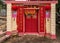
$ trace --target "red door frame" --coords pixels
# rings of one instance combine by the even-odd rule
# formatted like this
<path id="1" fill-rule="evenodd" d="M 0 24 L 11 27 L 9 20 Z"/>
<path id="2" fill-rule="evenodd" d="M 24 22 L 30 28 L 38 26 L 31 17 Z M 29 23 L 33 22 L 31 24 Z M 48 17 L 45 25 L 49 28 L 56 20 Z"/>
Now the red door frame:
<path id="1" fill-rule="evenodd" d="M 38 14 L 39 12 L 38 17 L 38 33 L 40 34 L 44 34 L 45 32 L 45 31 L 44 24 L 45 26 L 44 22 L 45 18 L 45 13 L 43 5 L 42 7 L 40 6 L 39 10 Z M 19 9 L 16 11 L 18 12 L 17 15 L 17 26 L 18 26 L 20 22 L 19 20 L 21 19 L 19 19 L 21 15 L 22 17 L 21 16 L 22 22 L 22 27 L 21 26 L 22 30 L 21 32 L 20 27 L 19 25 L 19 28 L 17 27 L 18 33 L 25 33 L 25 22 L 22 21 L 24 21 L 25 21 L 24 16 L 24 9 L 23 11 L 24 8 L 20 6 Z M 21 7 L 22 11 L 20 10 L 19 10 Z M 41 23 L 42 21 L 43 23 L 41 26 Z M 43 18 L 43 21 L 42 20 L 41 18 Z M 43 10 L 40 9 L 43 8 Z M 22 13 L 23 14 L 20 13 L 21 11 Z M 42 27 L 41 28 L 42 25 L 44 26 Z M 40 14 L 40 18 L 39 16 Z M 42 15 L 43 15 L 43 16 L 42 17 Z M 40 24 L 39 25 L 39 23 L 40 23 Z"/>
<path id="2" fill-rule="evenodd" d="M 25 19 L 25 25 L 26 29 L 25 27 L 25 32 L 32 33 L 37 33 L 38 31 L 38 14 L 36 14 L 36 18 L 33 18 L 33 16 L 29 16 L 31 17 L 29 18 L 28 19 L 26 15 Z"/>

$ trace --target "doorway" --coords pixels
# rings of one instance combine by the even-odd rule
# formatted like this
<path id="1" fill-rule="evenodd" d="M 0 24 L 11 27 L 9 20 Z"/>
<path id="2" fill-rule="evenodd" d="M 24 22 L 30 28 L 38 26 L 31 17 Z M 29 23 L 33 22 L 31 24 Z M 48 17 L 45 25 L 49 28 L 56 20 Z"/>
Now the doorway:
<path id="1" fill-rule="evenodd" d="M 34 6 L 30 7 L 29 5 L 29 7 L 23 6 L 19 6 L 19 8 L 17 12 L 18 12 L 17 15 L 17 20 L 16 18 L 17 22 L 17 29 L 19 33 L 21 32 L 34 33 L 45 32 L 44 24 L 45 22 L 44 23 L 45 17 L 45 12 L 44 14 L 45 11 L 43 5 L 42 7 L 40 6 L 41 7 Z M 39 27 L 39 28 L 38 29 L 38 27 Z"/>
<path id="2" fill-rule="evenodd" d="M 38 32 L 38 11 L 36 10 L 34 9 L 29 9 L 28 12 L 30 12 L 30 14 L 29 13 L 26 15 L 25 16 L 25 32 L 35 32 L 33 33 Z M 33 15 L 34 10 L 35 10 L 35 13 Z M 30 10 L 31 10 L 32 11 L 30 11 Z M 32 12 L 33 13 L 31 13 L 31 12 Z"/>

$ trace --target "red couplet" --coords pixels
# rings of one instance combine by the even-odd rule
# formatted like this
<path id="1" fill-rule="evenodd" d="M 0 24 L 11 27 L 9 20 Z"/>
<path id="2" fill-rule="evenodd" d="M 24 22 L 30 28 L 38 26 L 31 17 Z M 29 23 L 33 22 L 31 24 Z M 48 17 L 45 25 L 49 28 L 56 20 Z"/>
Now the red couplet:
<path id="1" fill-rule="evenodd" d="M 21 6 L 18 6 L 17 12 L 17 16 L 16 20 L 17 22 L 17 27 L 18 33 L 23 32 L 23 19 L 24 9 L 23 8 L 25 7 Z"/>
<path id="2" fill-rule="evenodd" d="M 40 11 L 39 9 L 40 15 L 40 31 L 41 33 L 45 33 L 45 10 L 44 6 L 40 6 Z"/>

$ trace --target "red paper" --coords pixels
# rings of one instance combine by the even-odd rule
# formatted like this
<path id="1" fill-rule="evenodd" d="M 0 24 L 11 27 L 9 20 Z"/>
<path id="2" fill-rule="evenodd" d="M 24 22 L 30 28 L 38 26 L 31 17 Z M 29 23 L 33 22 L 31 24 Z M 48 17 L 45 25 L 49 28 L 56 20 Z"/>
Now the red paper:
<path id="1" fill-rule="evenodd" d="M 24 11 L 23 6 L 19 6 L 17 12 L 17 28 L 18 32 L 23 32 L 23 17 Z"/>

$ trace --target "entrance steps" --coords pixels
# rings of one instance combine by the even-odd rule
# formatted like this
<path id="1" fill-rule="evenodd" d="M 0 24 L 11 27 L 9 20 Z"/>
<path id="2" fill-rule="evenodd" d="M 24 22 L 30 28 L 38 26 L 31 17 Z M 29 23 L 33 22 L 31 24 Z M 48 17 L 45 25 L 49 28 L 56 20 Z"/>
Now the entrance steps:
<path id="1" fill-rule="evenodd" d="M 10 37 L 10 35 L 6 35 L 6 32 L 0 32 L 0 43 L 1 43 L 5 40 Z"/>

